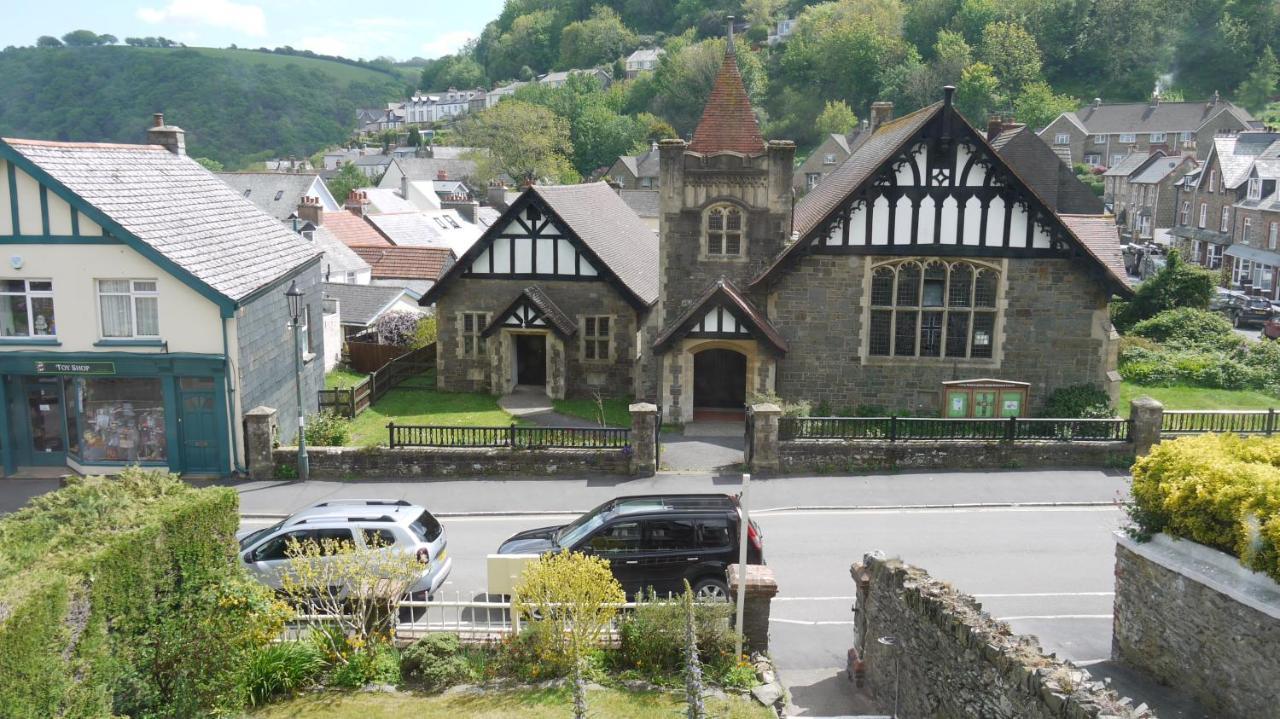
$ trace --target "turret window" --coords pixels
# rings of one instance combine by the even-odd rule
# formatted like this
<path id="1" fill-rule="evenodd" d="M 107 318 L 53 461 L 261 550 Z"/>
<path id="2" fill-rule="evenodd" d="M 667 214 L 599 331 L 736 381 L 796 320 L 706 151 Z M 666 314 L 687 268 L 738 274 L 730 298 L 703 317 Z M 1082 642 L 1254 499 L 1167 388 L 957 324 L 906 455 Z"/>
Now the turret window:
<path id="1" fill-rule="evenodd" d="M 741 209 L 733 205 L 721 204 L 709 208 L 705 215 L 705 256 L 710 257 L 736 258 L 743 255 L 745 226 L 745 219 Z"/>

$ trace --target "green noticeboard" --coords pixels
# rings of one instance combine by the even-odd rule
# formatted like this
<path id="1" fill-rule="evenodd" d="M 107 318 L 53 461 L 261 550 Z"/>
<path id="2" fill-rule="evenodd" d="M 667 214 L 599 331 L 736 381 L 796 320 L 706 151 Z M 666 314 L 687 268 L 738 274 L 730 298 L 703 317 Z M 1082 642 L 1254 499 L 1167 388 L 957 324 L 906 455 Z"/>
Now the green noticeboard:
<path id="1" fill-rule="evenodd" d="M 34 368 L 37 375 L 116 375 L 115 362 L 103 362 L 97 361 L 81 362 L 37 361 Z"/>

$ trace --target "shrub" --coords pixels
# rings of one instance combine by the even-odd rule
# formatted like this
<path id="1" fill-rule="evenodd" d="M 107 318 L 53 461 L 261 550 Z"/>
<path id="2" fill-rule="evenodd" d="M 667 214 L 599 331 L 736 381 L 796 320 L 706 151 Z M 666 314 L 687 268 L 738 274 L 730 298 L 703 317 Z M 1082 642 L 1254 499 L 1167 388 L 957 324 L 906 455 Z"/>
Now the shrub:
<path id="1" fill-rule="evenodd" d="M 1217 279 L 1213 272 L 1181 261 L 1178 253 L 1175 249 L 1169 253 L 1165 267 L 1139 285 L 1131 301 L 1112 303 L 1112 321 L 1119 330 L 1125 331 L 1137 323 L 1170 309 L 1184 307 L 1204 309 L 1212 296 Z"/>
<path id="2" fill-rule="evenodd" d="M 1234 332 L 1231 323 L 1219 314 L 1205 310 L 1188 307 L 1181 307 L 1163 311 L 1150 318 L 1135 323 L 1129 334 L 1162 343 L 1174 343 L 1188 346 L 1221 349 L 1229 349 L 1240 346 L 1245 340 Z"/>
<path id="3" fill-rule="evenodd" d="M 424 315 L 416 312 L 406 311 L 393 311 L 385 314 L 376 321 L 374 328 L 377 334 L 379 342 L 383 344 L 408 347 L 414 344 L 414 339 L 418 331 L 419 325 Z"/>
<path id="4" fill-rule="evenodd" d="M 655 681 L 662 682 L 664 678 L 678 676 L 685 664 L 685 613 L 680 601 L 659 600 L 651 596 L 619 621 L 619 646 L 615 661 L 619 670 L 635 671 Z M 695 605 L 696 642 L 701 661 L 708 666 L 713 679 L 722 676 L 725 670 L 735 664 L 734 650 L 736 635 L 729 624 L 734 605 L 727 603 L 699 603 Z"/>
<path id="5" fill-rule="evenodd" d="M 437 341 L 438 334 L 438 323 L 435 315 L 424 315 L 418 321 L 411 344 L 415 348 L 425 347 Z"/>
<path id="6" fill-rule="evenodd" d="M 351 654 L 347 661 L 336 665 L 328 680 L 329 685 L 341 688 L 356 689 L 371 684 L 399 684 L 401 678 L 399 654 L 394 647 L 386 643 L 380 643 L 365 650 Z"/>
<path id="7" fill-rule="evenodd" d="M 310 685 L 328 665 L 323 654 L 311 641 L 273 643 L 258 650 L 245 668 L 245 682 L 250 704 L 257 706 L 264 704 L 277 696 L 295 692 Z"/>
<path id="8" fill-rule="evenodd" d="M 401 656 L 401 674 L 405 681 L 419 684 L 428 691 L 438 691 L 471 678 L 471 667 L 464 655 L 458 636 L 454 634 L 441 633 L 427 635 L 404 650 Z"/>
<path id="9" fill-rule="evenodd" d="M 349 441 L 351 430 L 351 424 L 350 420 L 336 413 L 326 410 L 308 417 L 305 429 L 305 438 L 307 443 L 312 446 L 345 446 Z"/>
<path id="10" fill-rule="evenodd" d="M 1110 418 L 1115 416 L 1109 395 L 1101 389 L 1092 384 L 1081 384 L 1056 389 L 1047 398 L 1043 414 L 1046 418 Z"/>
<path id="11" fill-rule="evenodd" d="M 1130 518 L 1136 525 L 1134 532 L 1141 536 L 1164 532 L 1239 556 L 1243 565 L 1280 581 L 1280 439 L 1209 434 L 1163 442 L 1134 464 Z"/>

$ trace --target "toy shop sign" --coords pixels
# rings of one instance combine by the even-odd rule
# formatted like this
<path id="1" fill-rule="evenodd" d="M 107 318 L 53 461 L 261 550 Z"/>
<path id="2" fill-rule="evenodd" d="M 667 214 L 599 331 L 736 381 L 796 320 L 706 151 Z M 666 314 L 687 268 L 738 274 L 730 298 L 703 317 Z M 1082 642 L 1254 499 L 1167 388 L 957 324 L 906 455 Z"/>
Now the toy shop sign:
<path id="1" fill-rule="evenodd" d="M 35 374 L 40 375 L 116 375 L 115 362 L 66 362 L 36 361 L 35 366 Z"/>

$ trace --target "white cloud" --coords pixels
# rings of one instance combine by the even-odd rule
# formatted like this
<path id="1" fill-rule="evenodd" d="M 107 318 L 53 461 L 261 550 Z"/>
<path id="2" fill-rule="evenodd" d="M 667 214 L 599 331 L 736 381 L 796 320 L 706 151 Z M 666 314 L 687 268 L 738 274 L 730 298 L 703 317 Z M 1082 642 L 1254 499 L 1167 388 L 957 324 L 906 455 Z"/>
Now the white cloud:
<path id="1" fill-rule="evenodd" d="M 437 36 L 431 41 L 422 45 L 421 48 L 425 57 L 432 58 L 454 53 L 473 37 L 473 33 L 466 31 L 450 31 Z"/>
<path id="2" fill-rule="evenodd" d="M 298 40 L 296 46 L 319 54 L 346 57 L 354 57 L 351 45 L 346 41 L 340 38 L 332 36 L 307 36 Z"/>
<path id="3" fill-rule="evenodd" d="M 172 21 L 184 21 L 234 30 L 252 36 L 263 36 L 267 35 L 265 14 L 261 7 L 254 5 L 237 3 L 230 0 L 172 0 L 169 4 L 161 8 L 140 7 L 135 14 L 139 19 L 152 25 Z"/>

